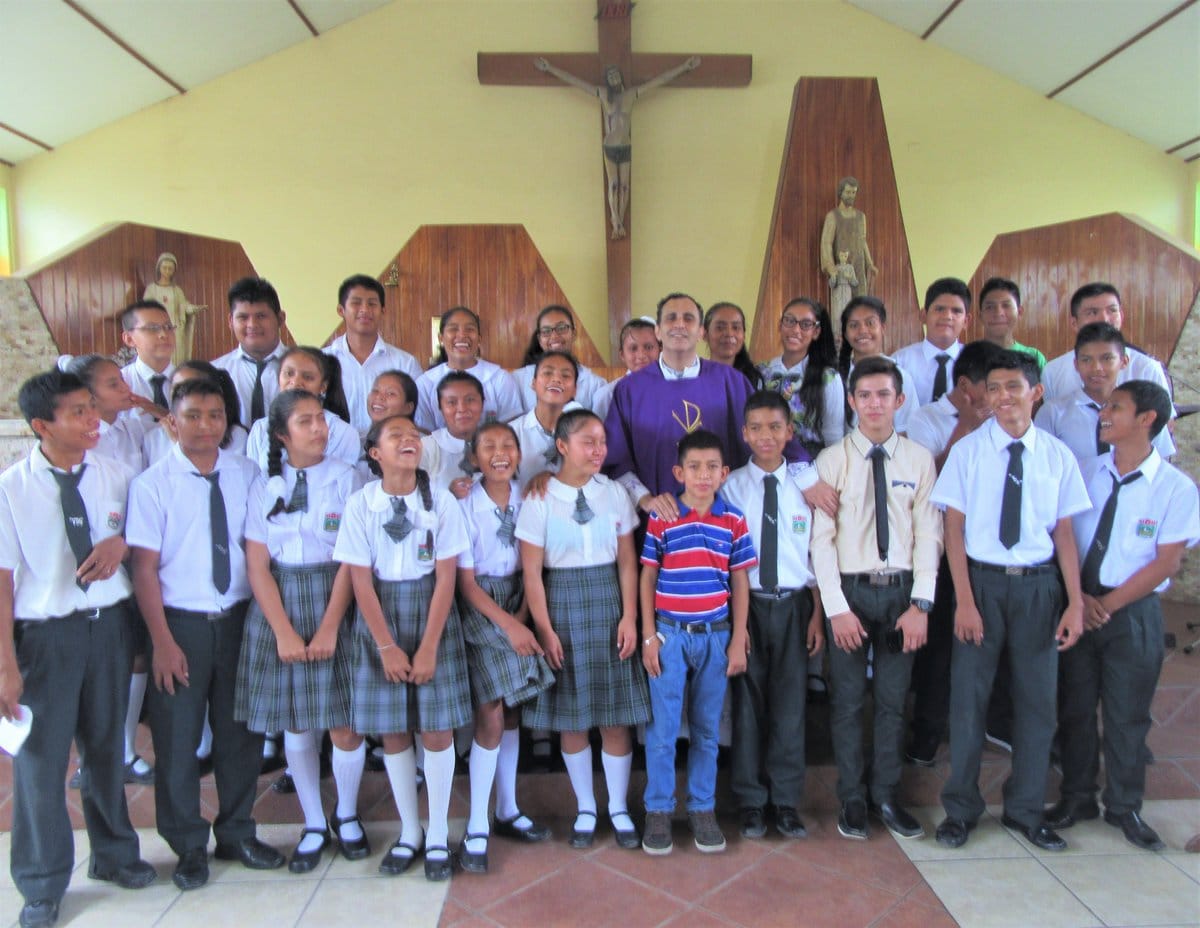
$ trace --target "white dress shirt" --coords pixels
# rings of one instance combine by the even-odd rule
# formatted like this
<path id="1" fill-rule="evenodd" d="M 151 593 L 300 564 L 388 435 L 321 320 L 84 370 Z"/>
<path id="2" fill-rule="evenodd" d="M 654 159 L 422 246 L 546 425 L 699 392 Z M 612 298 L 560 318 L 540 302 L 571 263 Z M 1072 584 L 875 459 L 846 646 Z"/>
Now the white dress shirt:
<path id="1" fill-rule="evenodd" d="M 812 513 L 802 494 L 800 474 L 816 470 L 809 465 L 790 465 L 785 461 L 772 473 L 777 479 L 778 520 L 777 524 L 778 586 L 782 589 L 796 589 L 816 585 L 811 568 L 809 547 L 812 527 Z M 763 482 L 768 473 L 752 461 L 732 472 L 721 487 L 720 496 L 743 513 L 752 537 L 755 551 L 762 555 L 762 514 L 764 498 Z M 749 569 L 748 578 L 752 590 L 762 590 L 757 564 Z"/>
<path id="2" fill-rule="evenodd" d="M 132 391 L 137 395 L 153 401 L 154 393 L 151 378 L 159 374 L 138 357 L 132 362 L 121 369 L 121 375 Z M 169 407 L 171 395 L 171 379 L 176 369 L 174 364 L 170 364 L 161 372 L 165 379 L 162 387 Z"/>
<path id="3" fill-rule="evenodd" d="M 147 468 L 167 456 L 176 445 L 163 423 L 156 423 L 146 429 L 143 440 L 143 454 Z M 246 456 L 248 431 L 238 423 L 231 431 L 229 444 L 224 450 L 230 453 Z"/>
<path id="4" fill-rule="evenodd" d="M 323 410 L 328 429 L 328 439 L 325 453 L 327 457 L 335 458 L 353 466 L 363 457 L 362 442 L 357 432 L 341 418 L 329 410 Z M 263 473 L 267 472 L 269 448 L 268 420 L 264 418 L 254 423 L 246 440 L 245 455 L 257 464 Z M 287 453 L 285 448 L 282 452 L 282 460 L 287 461 Z"/>
<path id="5" fill-rule="evenodd" d="M 212 361 L 213 366 L 228 372 L 232 379 L 239 398 L 241 424 L 248 430 L 254 423 L 251 417 L 253 393 L 257 375 L 257 361 L 239 346 L 232 351 Z M 279 391 L 279 368 L 282 357 L 289 349 L 279 342 L 266 358 L 261 379 L 263 391 L 263 408 L 265 416 L 272 401 Z"/>
<path id="6" fill-rule="evenodd" d="M 1081 389 L 1072 394 L 1044 403 L 1035 418 L 1036 425 L 1063 441 L 1081 463 L 1097 455 L 1096 431 L 1101 405 L 1088 398 Z M 1164 427 L 1152 441 L 1153 445 L 1163 457 L 1170 457 L 1177 451 L 1168 429 Z"/>
<path id="7" fill-rule="evenodd" d="M 962 349 L 963 345 L 957 340 L 946 349 L 941 349 L 926 339 L 900 349 L 893 354 L 893 360 L 909 372 L 915 385 L 916 395 L 911 398 L 916 404 L 922 406 L 931 402 L 934 383 L 938 368 L 937 355 L 944 353 L 950 356 L 950 361 L 946 362 L 946 392 L 952 390 L 954 386 L 953 365 Z"/>
<path id="8" fill-rule="evenodd" d="M 906 434 L 909 438 L 927 449 L 936 458 L 946 447 L 957 424 L 958 414 L 947 394 L 937 400 L 914 409 L 908 418 Z"/>
<path id="9" fill-rule="evenodd" d="M 428 473 L 433 485 L 447 491 L 451 481 L 470 474 L 461 466 L 467 454 L 467 442 L 452 435 L 447 428 L 443 427 L 421 438 L 422 449 L 420 467 Z"/>
<path id="10" fill-rule="evenodd" d="M 582 407 L 595 411 L 596 397 L 607 387 L 607 382 L 584 365 L 579 364 L 574 400 Z M 522 410 L 527 413 L 536 406 L 537 398 L 532 387 L 536 364 L 530 364 L 514 371 L 513 376 L 519 388 L 522 402 Z"/>
<path id="11" fill-rule="evenodd" d="M 596 391 L 593 397 L 592 411 L 603 421 L 607 420 L 607 415 L 611 405 L 616 384 L 620 382 L 621 376 L 616 379 L 606 383 Z M 622 376 L 626 376 L 631 372 L 627 371 Z"/>
<path id="12" fill-rule="evenodd" d="M 340 460 L 326 457 L 320 463 L 304 469 L 308 497 L 306 510 L 291 512 L 281 511 L 267 519 L 268 514 L 281 497 L 285 504 L 292 499 L 299 472 L 285 463 L 282 475 L 268 479 L 264 473 L 257 477 L 250 491 L 245 534 L 246 539 L 266 545 L 272 560 L 288 566 L 317 565 L 331 561 L 346 502 L 350 495 L 360 488 L 360 478 L 355 468 Z"/>
<path id="13" fill-rule="evenodd" d="M 1075 353 L 1071 350 L 1047 362 L 1041 374 L 1041 381 L 1044 387 L 1046 401 L 1072 395 L 1084 385 L 1075 367 Z M 1159 385 L 1171 393 L 1171 388 L 1161 363 L 1143 352 L 1127 347 L 1128 364 L 1118 372 L 1117 383 L 1122 384 L 1130 380 L 1148 380 Z"/>
<path id="14" fill-rule="evenodd" d="M 501 525 L 501 518 L 497 511 L 500 507 L 490 498 L 482 484 L 478 482 L 471 490 L 467 498 L 459 502 L 468 536 L 472 544 L 458 557 L 458 567 L 462 569 L 473 569 L 477 576 L 505 577 L 515 573 L 521 569 L 519 542 L 514 535 L 512 546 L 505 545 L 496 535 Z M 514 509 L 513 516 L 514 524 L 521 510 L 522 500 L 517 482 L 511 481 L 509 505 Z"/>
<path id="15" fill-rule="evenodd" d="M 398 370 L 409 375 L 415 381 L 421 376 L 422 370 L 415 358 L 403 349 L 385 342 L 382 336 L 378 336 L 375 346 L 362 365 L 356 359 L 347 344 L 347 337 L 344 333 L 324 348 L 324 352 L 337 358 L 341 364 L 342 383 L 350 415 L 350 423 L 363 437 L 372 425 L 367 408 L 367 397 L 377 377 L 385 371 Z"/>
<path id="16" fill-rule="evenodd" d="M 544 549 L 544 566 L 548 568 L 592 567 L 616 562 L 618 538 L 633 531 L 639 520 L 626 492 L 618 485 L 602 475 L 595 475 L 581 488 L 594 517 L 583 525 L 573 520 L 579 488 L 569 486 L 554 478 L 550 478 L 545 497 L 541 499 L 528 499 L 523 502 L 517 524 L 516 537 Z"/>
<path id="17" fill-rule="evenodd" d="M 100 438 L 95 450 L 96 453 L 118 460 L 131 471 L 130 478 L 145 469 L 146 463 L 144 447 L 148 420 L 141 416 L 122 412 L 111 425 L 102 419 L 99 424 Z"/>
<path id="18" fill-rule="evenodd" d="M 1056 555 L 1051 534 L 1058 521 L 1092 508 L 1074 456 L 1062 442 L 1032 424 L 1020 439 L 1011 438 L 993 418 L 953 446 L 934 489 L 932 501 L 965 514 L 965 544 L 968 557 L 989 564 L 1008 566 L 1032 566 L 1046 562 Z M 1022 485 L 1019 540 L 1010 550 L 1004 547 L 999 538 L 1000 515 L 1010 456 L 1007 446 L 1018 439 L 1025 447 L 1022 457 Z"/>
<path id="19" fill-rule="evenodd" d="M 545 430 L 537 419 L 534 409 L 509 423 L 517 434 L 521 455 L 521 459 L 517 479 L 523 492 L 531 479 L 538 474 L 547 471 L 557 474 L 562 464 L 557 454 L 553 433 Z M 576 401 L 569 401 L 563 408 L 563 413 L 584 407 Z"/>
<path id="20" fill-rule="evenodd" d="M 483 386 L 484 400 L 484 410 L 483 421 L 509 421 L 522 413 L 522 403 L 519 389 L 512 375 L 492 362 L 478 358 L 475 365 L 465 371 L 478 379 Z M 445 421 L 438 407 L 437 394 L 438 383 L 452 370 L 444 361 L 422 374 L 417 380 L 419 399 L 415 420 L 418 427 L 428 432 L 445 426 Z"/>

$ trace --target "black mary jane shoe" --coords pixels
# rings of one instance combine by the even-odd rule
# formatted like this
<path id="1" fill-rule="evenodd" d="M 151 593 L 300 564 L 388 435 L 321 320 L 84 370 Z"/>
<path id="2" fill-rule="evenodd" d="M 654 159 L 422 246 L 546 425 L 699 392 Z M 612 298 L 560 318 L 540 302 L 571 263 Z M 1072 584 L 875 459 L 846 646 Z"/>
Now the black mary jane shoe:
<path id="1" fill-rule="evenodd" d="M 380 873 L 391 876 L 401 875 L 409 870 L 416 859 L 421 854 L 424 844 L 424 835 L 422 834 L 420 846 L 415 846 L 398 838 L 389 848 L 380 862 L 378 869 Z M 410 853 L 398 855 L 391 852 L 395 849 L 403 849 Z"/>
<path id="2" fill-rule="evenodd" d="M 571 836 L 569 840 L 570 847 L 578 849 L 584 849 L 592 846 L 595 838 L 595 830 L 583 830 L 576 827 L 573 827 Z M 595 823 L 596 818 L 596 813 L 588 811 L 579 811 L 576 816 L 590 816 Z"/>
<path id="3" fill-rule="evenodd" d="M 288 869 L 290 873 L 299 874 L 310 872 L 317 867 L 325 850 L 331 843 L 330 832 L 326 829 L 306 828 L 302 830 L 301 839 L 288 862 Z M 322 839 L 320 845 L 312 851 L 302 852 L 298 849 L 308 835 L 318 835 Z"/>
<path id="4" fill-rule="evenodd" d="M 524 816 L 530 823 L 528 827 L 521 828 L 515 824 L 523 817 L 520 813 L 512 819 L 504 819 L 496 818 L 493 824 L 492 832 L 495 836 L 530 843 L 536 843 L 545 840 L 551 836 L 551 829 L 547 826 L 536 822 Z"/>
<path id="5" fill-rule="evenodd" d="M 457 852 L 458 863 L 465 872 L 481 874 L 487 873 L 489 868 L 488 853 L 486 848 L 481 852 L 471 852 L 468 848 L 468 842 L 474 840 L 481 840 L 486 843 L 489 837 L 488 833 L 466 833 L 463 838 Z"/>
<path id="6" fill-rule="evenodd" d="M 427 881 L 438 882 L 448 880 L 453 872 L 455 861 L 447 845 L 431 845 L 426 847 L 424 863 L 424 871 Z M 429 851 L 444 853 L 446 856 L 433 859 L 429 857 Z"/>
<path id="7" fill-rule="evenodd" d="M 330 829 L 340 848 L 342 855 L 349 861 L 362 859 L 370 855 L 371 851 L 368 839 L 360 818 L 356 815 L 344 818 L 335 815 L 330 817 L 329 822 Z M 360 838 L 355 840 L 347 840 L 342 837 L 341 826 L 350 823 L 357 823 L 362 833 Z"/>

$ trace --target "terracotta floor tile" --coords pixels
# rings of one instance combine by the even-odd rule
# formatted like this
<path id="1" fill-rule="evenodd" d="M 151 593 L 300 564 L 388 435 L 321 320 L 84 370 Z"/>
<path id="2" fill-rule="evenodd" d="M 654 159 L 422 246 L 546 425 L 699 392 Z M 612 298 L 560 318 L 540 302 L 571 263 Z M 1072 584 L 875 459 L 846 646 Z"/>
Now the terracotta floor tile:
<path id="1" fill-rule="evenodd" d="M 940 904 L 936 909 L 904 899 L 872 926 L 872 928 L 957 928 L 958 924 Z"/>
<path id="2" fill-rule="evenodd" d="M 871 838 L 865 842 L 842 838 L 832 827 L 829 831 L 830 837 L 789 842 L 783 852 L 792 858 L 859 883 L 872 885 L 898 895 L 905 895 L 922 881 L 919 872 L 895 841 L 877 821 L 871 820 Z"/>
<path id="3" fill-rule="evenodd" d="M 489 872 L 485 875 L 462 874 L 456 876 L 452 882 L 449 896 L 451 900 L 477 912 L 488 910 L 490 906 L 563 869 L 578 863 L 594 851 L 571 849 L 565 841 L 571 823 L 563 820 L 550 820 L 555 836 L 548 840 L 534 844 L 526 844 L 494 837 L 489 842 Z M 457 843 L 462 831 L 461 827 L 451 830 L 452 841 Z"/>
<path id="4" fill-rule="evenodd" d="M 1145 795 L 1147 799 L 1175 800 L 1200 798 L 1200 788 L 1192 778 L 1173 761 L 1160 760 L 1155 764 L 1146 768 L 1146 780 Z"/>
<path id="5" fill-rule="evenodd" d="M 459 923 L 473 917 L 473 913 L 452 900 L 448 899 L 443 906 L 438 924 L 440 928 L 453 928 Z"/>
<path id="6" fill-rule="evenodd" d="M 1193 695 L 1196 691 L 1193 686 L 1177 685 L 1168 686 L 1160 685 L 1156 691 L 1152 702 L 1151 711 L 1152 718 L 1156 724 L 1166 724 L 1170 722 L 1175 714 Z"/>
<path id="7" fill-rule="evenodd" d="M 730 928 L 736 924 L 699 906 L 696 906 L 681 912 L 664 924 L 664 928 Z"/>
<path id="8" fill-rule="evenodd" d="M 1200 756 L 1200 722 L 1189 725 L 1176 722 L 1166 726 L 1154 725 L 1147 738 L 1147 742 L 1157 759 L 1167 759 L 1196 757 Z"/>
<path id="9" fill-rule="evenodd" d="M 941 901 L 928 885 L 923 881 L 911 890 L 905 897 L 906 901 L 916 903 L 928 907 L 938 909 L 942 908 Z"/>

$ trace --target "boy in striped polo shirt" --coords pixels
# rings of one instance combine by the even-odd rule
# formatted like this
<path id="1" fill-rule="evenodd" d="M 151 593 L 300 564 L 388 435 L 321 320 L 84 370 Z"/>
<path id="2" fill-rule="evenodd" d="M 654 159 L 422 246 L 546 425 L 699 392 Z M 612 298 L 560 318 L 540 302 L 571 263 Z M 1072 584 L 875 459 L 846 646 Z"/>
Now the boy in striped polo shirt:
<path id="1" fill-rule="evenodd" d="M 749 584 L 747 571 L 757 563 L 750 533 L 742 513 L 716 495 L 729 472 L 720 439 L 710 431 L 696 430 L 680 440 L 674 476 L 685 488 L 678 498 L 679 517 L 669 521 L 651 513 L 643 550 L 640 588 L 643 635 L 643 663 L 648 673 L 653 717 L 646 729 L 647 786 L 643 797 L 647 814 L 642 847 L 651 856 L 672 852 L 671 816 L 675 803 L 675 750 L 683 704 L 686 695 L 691 743 L 688 754 L 688 821 L 698 850 L 709 853 L 724 851 L 726 844 L 714 814 L 718 725 L 729 677 L 746 671 Z"/>

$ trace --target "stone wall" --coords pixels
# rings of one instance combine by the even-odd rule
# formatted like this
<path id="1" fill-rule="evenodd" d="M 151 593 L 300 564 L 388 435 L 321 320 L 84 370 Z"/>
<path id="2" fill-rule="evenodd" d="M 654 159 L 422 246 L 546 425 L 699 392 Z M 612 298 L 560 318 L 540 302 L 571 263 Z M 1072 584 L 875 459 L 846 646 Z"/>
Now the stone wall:
<path id="1" fill-rule="evenodd" d="M 1168 368 L 1172 378 L 1176 404 L 1182 406 L 1200 406 L 1200 296 L 1191 308 Z M 1180 418 L 1175 424 L 1174 438 L 1179 452 L 1173 462 L 1195 481 L 1200 482 L 1200 412 Z M 1166 594 L 1166 598 L 1200 605 L 1200 546 L 1189 551 L 1181 571 Z"/>
<path id="2" fill-rule="evenodd" d="M 21 419 L 16 400 L 19 386 L 32 375 L 48 369 L 55 364 L 59 353 L 25 279 L 0 276 L 0 369 L 3 373 L 3 388 L 0 392 L 0 419 Z"/>

